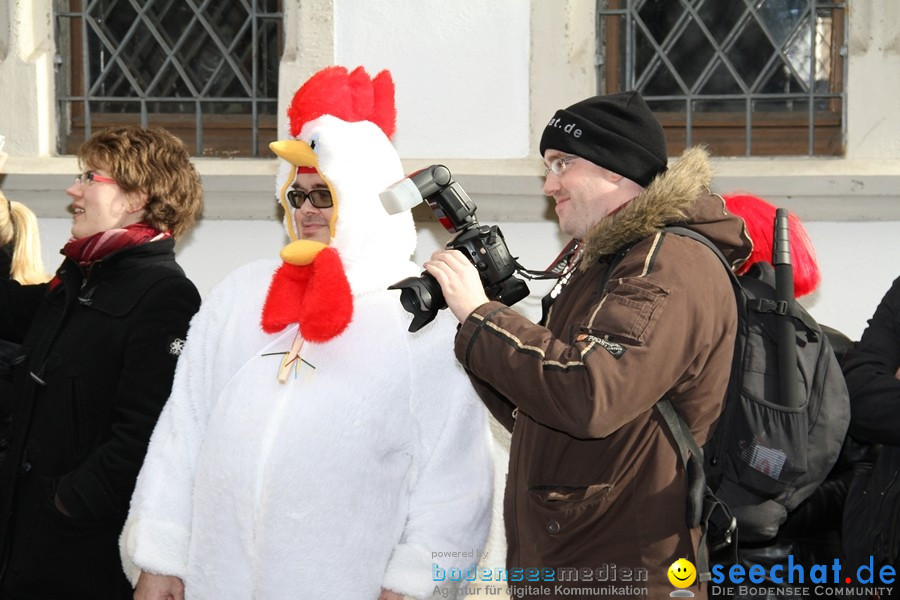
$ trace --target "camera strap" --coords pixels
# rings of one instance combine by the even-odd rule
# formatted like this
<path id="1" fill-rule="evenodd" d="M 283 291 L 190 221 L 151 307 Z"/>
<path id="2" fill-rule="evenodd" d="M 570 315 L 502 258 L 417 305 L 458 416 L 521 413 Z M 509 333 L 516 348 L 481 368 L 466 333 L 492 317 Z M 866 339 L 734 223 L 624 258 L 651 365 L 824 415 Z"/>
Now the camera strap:
<path id="1" fill-rule="evenodd" d="M 548 294 L 542 298 L 542 317 L 540 323 L 545 325 L 551 306 L 571 277 L 580 260 L 583 247 L 577 240 L 573 239 L 566 246 L 548 270 L 543 272 L 549 276 L 543 279 L 556 278 L 557 282 Z"/>
<path id="2" fill-rule="evenodd" d="M 523 277 L 530 280 L 535 280 L 558 279 L 564 275 L 570 264 L 574 262 L 573 257 L 578 258 L 580 247 L 577 240 L 572 239 L 564 248 L 546 271 L 539 271 L 526 269 L 516 262 L 516 272 Z"/>

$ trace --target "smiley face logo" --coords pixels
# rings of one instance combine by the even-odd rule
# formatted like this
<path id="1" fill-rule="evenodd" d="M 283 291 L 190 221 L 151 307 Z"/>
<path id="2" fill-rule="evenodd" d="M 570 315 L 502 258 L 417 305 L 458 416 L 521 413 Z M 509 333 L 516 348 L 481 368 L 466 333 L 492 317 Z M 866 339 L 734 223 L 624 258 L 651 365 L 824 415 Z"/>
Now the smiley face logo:
<path id="1" fill-rule="evenodd" d="M 677 588 L 685 588 L 693 584 L 696 579 L 697 574 L 695 566 L 689 561 L 681 557 L 670 566 L 667 573 L 670 583 Z"/>

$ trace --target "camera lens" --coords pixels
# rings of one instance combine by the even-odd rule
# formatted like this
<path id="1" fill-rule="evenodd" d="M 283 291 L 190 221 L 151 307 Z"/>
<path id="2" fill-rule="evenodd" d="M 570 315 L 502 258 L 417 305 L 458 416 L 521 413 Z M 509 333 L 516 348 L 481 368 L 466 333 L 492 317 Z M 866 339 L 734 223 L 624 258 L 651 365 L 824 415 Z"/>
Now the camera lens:
<path id="1" fill-rule="evenodd" d="M 387 289 L 401 289 L 401 303 L 404 309 L 413 315 L 413 320 L 408 330 L 414 332 L 431 322 L 440 310 L 447 307 L 440 286 L 434 278 L 427 272 L 418 277 L 409 277 L 391 286 Z"/>

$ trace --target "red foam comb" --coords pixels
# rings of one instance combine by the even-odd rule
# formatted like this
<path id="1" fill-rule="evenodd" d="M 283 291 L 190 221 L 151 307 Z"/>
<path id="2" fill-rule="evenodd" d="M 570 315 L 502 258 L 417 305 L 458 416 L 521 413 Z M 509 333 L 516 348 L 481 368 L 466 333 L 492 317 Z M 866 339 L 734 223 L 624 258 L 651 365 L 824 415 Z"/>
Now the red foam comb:
<path id="1" fill-rule="evenodd" d="M 343 66 L 331 66 L 323 69 L 315 74 L 297 90 L 288 109 L 291 135 L 296 138 L 305 123 L 327 114 L 349 122 L 370 121 L 380 127 L 387 137 L 391 139 L 396 127 L 396 113 L 393 81 L 389 71 L 383 69 L 373 80 L 361 66 L 350 72 Z"/>

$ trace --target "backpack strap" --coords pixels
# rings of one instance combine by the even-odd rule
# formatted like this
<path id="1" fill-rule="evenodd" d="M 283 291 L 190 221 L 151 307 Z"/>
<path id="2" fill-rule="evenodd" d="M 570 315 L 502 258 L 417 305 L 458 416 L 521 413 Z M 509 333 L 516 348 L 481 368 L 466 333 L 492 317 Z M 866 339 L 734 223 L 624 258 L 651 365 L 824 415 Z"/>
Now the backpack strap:
<path id="1" fill-rule="evenodd" d="M 695 528 L 701 525 L 701 536 L 697 552 L 697 563 L 696 568 L 700 581 L 711 581 L 706 523 L 709 519 L 705 509 L 698 510 L 704 505 L 703 501 L 707 490 L 705 476 L 702 469 L 702 451 L 698 446 L 688 426 L 666 396 L 655 404 L 659 412 L 676 442 L 683 467 L 684 467 L 689 491 L 687 504 L 688 518 L 688 527 Z M 699 478 L 696 466 L 691 466 L 692 457 L 699 465 Z"/>
<path id="2" fill-rule="evenodd" d="M 693 230 L 684 227 L 676 226 L 668 226 L 663 228 L 663 231 L 672 233 L 690 238 L 701 243 L 710 249 L 719 259 L 725 268 L 736 290 L 741 290 L 741 285 L 728 261 L 724 256 L 720 249 L 710 240 L 705 236 Z"/>
<path id="3" fill-rule="evenodd" d="M 710 581 L 709 557 L 710 547 L 716 552 L 730 547 L 737 562 L 737 522 L 728 506 L 718 498 L 707 484 L 702 452 L 697 444 L 689 427 L 667 397 L 657 402 L 657 407 L 677 444 L 688 479 L 688 510 L 695 514 L 700 513 L 701 540 L 698 550 L 698 575 L 701 581 Z M 740 281 L 722 252 L 711 240 L 696 231 L 681 226 L 666 226 L 663 231 L 692 239 L 704 245 L 720 260 L 731 282 L 737 307 L 738 327 L 727 394 L 728 398 L 740 391 L 740 366 L 743 361 L 743 349 L 739 332 L 746 326 L 748 308 Z M 717 528 L 716 539 L 710 539 L 709 532 L 711 524 Z M 689 526 L 696 527 L 696 522 L 689 517 Z M 698 503 L 698 485 L 701 491 Z"/>
<path id="4" fill-rule="evenodd" d="M 611 278 L 614 270 L 624 258 L 627 253 L 631 250 L 632 245 L 628 245 L 616 252 L 609 260 L 606 272 L 598 289 L 598 295 L 602 297 Z"/>
<path id="5" fill-rule="evenodd" d="M 769 313 L 781 316 L 788 315 L 802 323 L 815 339 L 819 338 L 816 329 L 821 326 L 814 321 L 808 313 L 799 308 L 798 303 L 790 304 L 766 298 L 756 298 L 747 302 L 748 309 L 763 314 Z"/>
<path id="6" fill-rule="evenodd" d="M 703 463 L 703 453 L 697 444 L 689 427 L 666 396 L 655 404 L 671 434 L 675 438 L 688 483 L 688 496 L 687 500 L 688 524 L 691 528 L 701 527 L 701 535 L 698 547 L 696 568 L 700 582 L 711 582 L 710 555 L 710 547 L 714 553 L 730 547 L 732 562 L 737 563 L 738 528 L 736 519 L 728 506 L 714 494 L 707 484 Z M 712 539 L 709 534 L 711 526 L 716 528 L 716 539 Z"/>
<path id="7" fill-rule="evenodd" d="M 735 338 L 732 363 L 726 398 L 738 397 L 741 392 L 742 381 L 741 368 L 744 358 L 744 348 L 741 342 L 741 333 L 746 331 L 748 324 L 748 313 L 749 309 L 743 286 L 720 249 L 710 240 L 702 234 L 687 228 L 678 226 L 668 226 L 663 228 L 664 232 L 671 233 L 692 239 L 704 245 L 719 259 L 730 279 L 734 293 L 737 310 L 737 334 Z"/>
<path id="8" fill-rule="evenodd" d="M 808 313 L 798 307 L 797 303 L 790 304 L 765 298 L 757 298 L 746 302 L 746 308 L 755 312 L 764 313 L 773 313 L 779 315 L 788 315 L 802 323 L 811 332 L 813 336 L 817 337 L 816 330 L 820 327 Z M 726 268 L 735 290 L 740 290 L 742 286 L 733 270 L 719 248 L 703 235 L 687 228 L 676 226 L 663 227 L 664 231 L 691 238 L 707 246 L 720 260 Z"/>

